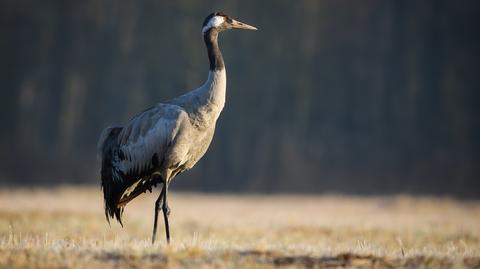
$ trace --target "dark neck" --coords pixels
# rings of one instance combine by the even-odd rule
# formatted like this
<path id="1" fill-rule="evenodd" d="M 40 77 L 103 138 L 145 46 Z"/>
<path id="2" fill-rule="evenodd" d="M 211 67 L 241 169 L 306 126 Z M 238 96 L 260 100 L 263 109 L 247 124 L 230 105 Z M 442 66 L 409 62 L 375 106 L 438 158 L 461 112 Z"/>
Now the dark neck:
<path id="1" fill-rule="evenodd" d="M 218 44 L 218 31 L 214 29 L 211 29 L 204 33 L 204 40 L 207 48 L 210 65 L 210 70 L 212 71 L 221 70 L 225 68 L 223 58 L 220 50 Z"/>

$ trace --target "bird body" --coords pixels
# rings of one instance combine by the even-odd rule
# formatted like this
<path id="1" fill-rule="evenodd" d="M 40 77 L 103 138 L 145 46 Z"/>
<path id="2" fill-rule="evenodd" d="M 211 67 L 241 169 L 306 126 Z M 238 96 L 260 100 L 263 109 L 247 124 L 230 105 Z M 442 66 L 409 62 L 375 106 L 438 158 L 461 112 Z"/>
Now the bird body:
<path id="1" fill-rule="evenodd" d="M 216 122 L 225 104 L 226 86 L 226 71 L 217 41 L 218 33 L 224 30 L 234 28 L 257 29 L 251 26 L 233 20 L 223 13 L 213 13 L 205 20 L 202 31 L 207 48 L 210 64 L 210 70 L 206 82 L 200 87 L 176 98 L 158 104 L 144 111 L 133 118 L 124 126 L 106 128 L 101 135 L 98 148 L 102 158 L 102 168 L 101 173 L 105 204 L 105 212 L 107 219 L 115 217 L 122 225 L 121 217 L 124 207 L 129 201 L 160 183 L 162 184 L 162 190 L 156 202 L 153 243 L 155 239 L 158 211 L 163 210 L 168 242 L 169 238 L 168 216 L 169 210 L 166 199 L 168 186 L 172 179 L 180 173 L 193 167 L 206 152 L 213 138 Z"/>

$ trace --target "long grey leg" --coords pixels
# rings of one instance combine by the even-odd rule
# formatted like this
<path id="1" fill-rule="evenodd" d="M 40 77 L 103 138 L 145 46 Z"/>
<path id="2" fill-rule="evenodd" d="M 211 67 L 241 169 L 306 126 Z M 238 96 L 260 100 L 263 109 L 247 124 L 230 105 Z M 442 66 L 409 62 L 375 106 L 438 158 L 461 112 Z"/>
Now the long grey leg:
<path id="1" fill-rule="evenodd" d="M 168 218 L 170 213 L 170 209 L 168 206 L 167 197 L 168 187 L 168 183 L 165 183 L 165 185 L 163 189 L 164 194 L 163 195 L 163 202 L 162 209 L 164 217 L 166 233 L 166 238 L 168 245 L 170 242 L 170 237 L 169 222 Z"/>
<path id="2" fill-rule="evenodd" d="M 158 198 L 155 203 L 155 210 L 154 223 L 152 239 L 152 244 L 154 244 L 156 238 L 157 224 L 158 217 L 158 213 L 160 210 L 160 208 L 163 208 L 164 198 L 164 190 L 166 189 L 166 185 L 164 183 L 163 185 Z"/>

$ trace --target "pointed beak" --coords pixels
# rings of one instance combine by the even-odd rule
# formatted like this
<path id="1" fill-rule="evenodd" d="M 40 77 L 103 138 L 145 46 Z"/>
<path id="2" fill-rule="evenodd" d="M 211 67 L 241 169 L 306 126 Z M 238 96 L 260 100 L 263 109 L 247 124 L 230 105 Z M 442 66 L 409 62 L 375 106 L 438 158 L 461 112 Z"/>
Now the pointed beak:
<path id="1" fill-rule="evenodd" d="M 232 28 L 237 29 L 256 30 L 259 30 L 255 27 L 242 22 L 238 21 L 232 19 L 232 24 L 231 22 Z"/>

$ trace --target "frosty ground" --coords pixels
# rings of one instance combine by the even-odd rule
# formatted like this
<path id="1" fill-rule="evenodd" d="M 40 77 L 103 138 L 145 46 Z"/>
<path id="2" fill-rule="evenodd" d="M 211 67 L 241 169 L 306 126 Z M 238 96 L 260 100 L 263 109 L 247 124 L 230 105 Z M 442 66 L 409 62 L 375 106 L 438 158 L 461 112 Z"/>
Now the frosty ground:
<path id="1" fill-rule="evenodd" d="M 330 195 L 244 195 L 179 193 L 173 191 L 170 195 L 172 242 L 169 247 L 165 243 L 164 232 L 161 220 L 156 244 L 152 246 L 150 241 L 153 219 L 153 208 L 157 193 L 144 195 L 127 205 L 124 216 L 124 228 L 114 221 L 109 226 L 104 217 L 102 194 L 98 187 L 67 187 L 32 189 L 14 189 L 4 188 L 0 190 L 0 268 L 155 268 L 167 266 L 171 268 L 239 268 L 306 267 L 355 267 L 362 268 L 381 267 L 480 268 L 480 201 L 461 201 L 450 198 L 419 197 L 401 196 L 369 197 Z"/>

